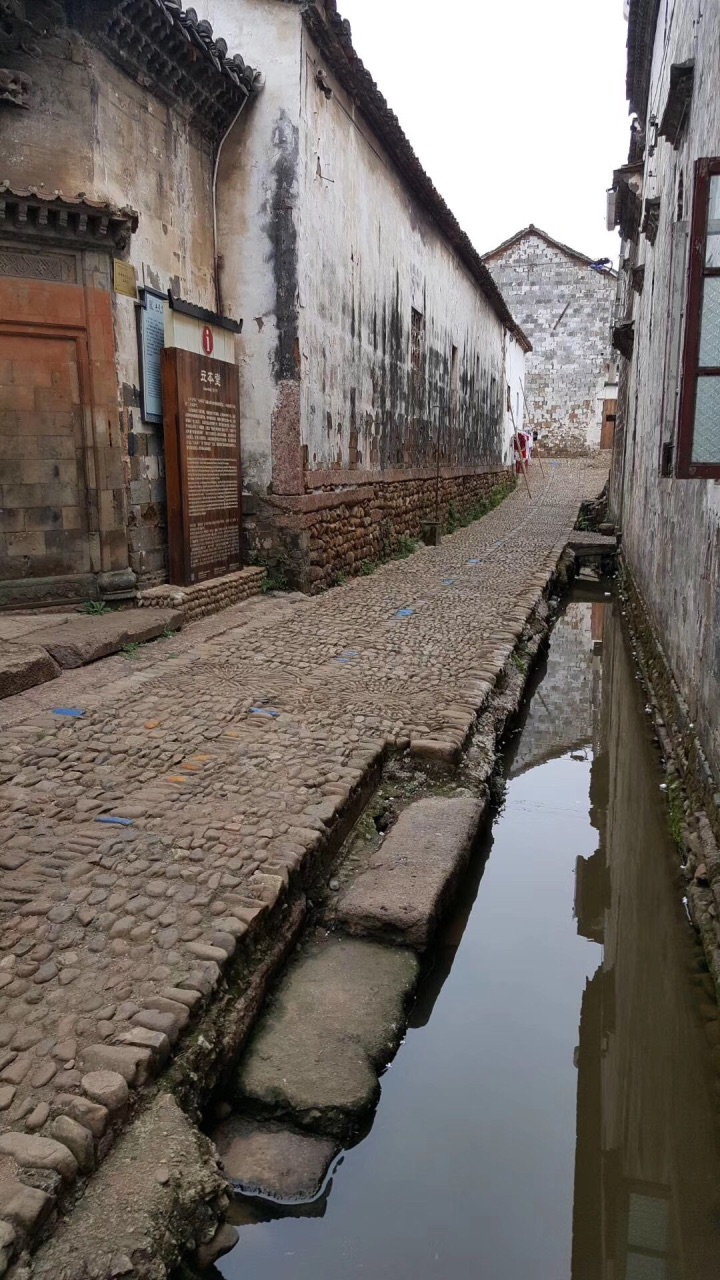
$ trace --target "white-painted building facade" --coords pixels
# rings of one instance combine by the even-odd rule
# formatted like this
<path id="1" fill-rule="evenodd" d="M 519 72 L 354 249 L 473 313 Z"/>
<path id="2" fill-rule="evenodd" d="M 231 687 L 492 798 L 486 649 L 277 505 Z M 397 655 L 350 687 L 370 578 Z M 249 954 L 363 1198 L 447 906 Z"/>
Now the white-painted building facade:
<path id="1" fill-rule="evenodd" d="M 335 493 L 333 525 L 343 563 L 315 567 L 315 581 L 323 581 L 319 568 L 350 570 L 358 554 L 373 556 L 373 545 L 343 547 L 342 529 L 348 506 L 374 510 L 373 523 L 389 519 L 397 536 L 419 534 L 421 521 L 434 518 L 437 473 L 441 474 L 444 502 L 471 508 L 511 463 L 509 382 L 515 404 L 528 345 L 483 263 L 423 171 L 397 121 L 352 47 L 349 26 L 339 17 L 333 0 L 302 4 L 276 0 L 201 0 L 197 10 L 263 71 L 264 85 L 224 144 L 219 170 L 218 201 L 223 303 L 240 307 L 246 323 L 238 344 L 243 422 L 243 455 L 249 518 L 261 540 L 272 517 L 284 527 L 291 556 L 301 561 L 310 555 L 320 514 Z"/>

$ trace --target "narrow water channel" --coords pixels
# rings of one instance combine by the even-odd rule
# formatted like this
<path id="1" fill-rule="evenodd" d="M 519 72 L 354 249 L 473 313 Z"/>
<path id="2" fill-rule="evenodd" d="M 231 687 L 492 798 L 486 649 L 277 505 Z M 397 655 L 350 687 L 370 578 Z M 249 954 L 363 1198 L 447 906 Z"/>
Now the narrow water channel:
<path id="1" fill-rule="evenodd" d="M 547 661 L 534 683 L 523 724 L 507 750 L 507 799 L 469 875 L 462 900 L 443 932 L 417 1000 L 407 1038 L 382 1080 L 382 1096 L 370 1135 L 341 1158 L 321 1199 L 295 1216 L 268 1217 L 251 1204 L 234 1206 L 240 1244 L 218 1265 L 227 1280 L 427 1280 L 716 1280 L 720 1273 L 720 1167 L 715 1074 L 720 1036 L 711 985 L 684 910 L 648 724 L 615 604 L 573 598 L 555 626 Z"/>

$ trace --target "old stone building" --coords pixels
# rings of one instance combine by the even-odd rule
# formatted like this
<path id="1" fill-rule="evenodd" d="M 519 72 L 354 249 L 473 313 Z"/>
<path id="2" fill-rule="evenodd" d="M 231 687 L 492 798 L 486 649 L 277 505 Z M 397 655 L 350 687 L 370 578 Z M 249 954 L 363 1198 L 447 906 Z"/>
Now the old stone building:
<path id="1" fill-rule="evenodd" d="M 538 431 L 545 451 L 554 454 L 579 454 L 611 446 L 615 419 L 616 368 L 609 342 L 616 277 L 606 260 L 595 261 L 557 241 L 531 224 L 483 257 L 510 308 L 532 342 L 533 352 L 527 359 L 525 393 L 529 428 Z"/>
<path id="2" fill-rule="evenodd" d="M 720 370 L 716 300 L 720 262 L 720 124 L 717 58 L 720 12 L 716 3 L 699 8 L 689 0 L 632 0 L 629 6 L 627 92 L 635 119 L 628 162 L 614 173 L 609 219 L 621 228 L 622 246 L 614 337 L 622 358 L 618 426 L 611 481 L 611 505 L 622 530 L 625 556 L 686 707 L 686 713 L 716 778 L 720 772 L 720 458 Z"/>
<path id="3" fill-rule="evenodd" d="M 0 77 L 0 351 L 0 603 L 31 603 L 133 594 L 136 581 L 152 583 L 168 576 L 162 414 L 147 385 L 143 405 L 138 333 L 148 305 L 166 309 L 167 291 L 208 309 L 216 307 L 213 229 L 213 170 L 219 140 L 257 86 L 256 75 L 178 3 L 125 0 L 121 3 L 0 0 L 0 64 L 10 66 Z"/>
<path id="4" fill-rule="evenodd" d="M 2 200 L 0 256 L 0 372 L 2 428 L 0 599 L 5 603 L 126 595 L 177 574 L 177 517 L 202 523 L 203 546 L 220 548 L 219 520 L 232 511 L 232 459 L 206 455 L 188 481 L 164 405 L 159 381 L 164 349 L 181 348 L 237 366 L 243 510 L 212 564 L 185 557 L 191 580 L 236 567 L 241 550 L 246 559 L 280 560 L 294 581 L 313 590 L 388 552 L 427 521 L 475 509 L 508 474 L 513 403 L 517 419 L 527 343 L 486 268 L 419 164 L 402 130 L 352 47 L 350 32 L 330 0 L 205 0 L 198 13 L 174 0 L 37 0 L 0 0 Z M 216 511 L 202 511 L 212 466 Z M 163 474 L 168 458 L 180 471 L 171 486 Z M 222 379 L 208 367 L 202 375 L 216 390 Z"/>

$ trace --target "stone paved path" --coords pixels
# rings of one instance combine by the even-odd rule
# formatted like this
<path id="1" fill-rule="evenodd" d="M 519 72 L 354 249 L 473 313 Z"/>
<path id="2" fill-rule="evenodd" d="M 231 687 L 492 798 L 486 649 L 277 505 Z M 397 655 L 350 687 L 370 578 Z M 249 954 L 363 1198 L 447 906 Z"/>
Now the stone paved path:
<path id="1" fill-rule="evenodd" d="M 478 681 L 496 670 L 498 653 L 523 623 L 533 585 L 554 566 L 583 499 L 597 496 L 606 478 L 601 460 L 545 463 L 545 480 L 533 466 L 534 503 L 521 489 L 481 521 L 432 547 L 319 597 L 251 602 L 141 652 L 134 662 L 116 656 L 0 705 L 0 1131 L 51 1133 L 58 1095 L 80 1093 L 83 1071 L 119 1065 L 130 1083 L 141 1083 L 150 1054 L 163 1056 L 186 1022 L 177 992 L 209 991 L 254 915 L 279 889 L 385 744 L 446 736 Z M 75 717 L 53 715 L 57 707 L 84 713 Z"/>

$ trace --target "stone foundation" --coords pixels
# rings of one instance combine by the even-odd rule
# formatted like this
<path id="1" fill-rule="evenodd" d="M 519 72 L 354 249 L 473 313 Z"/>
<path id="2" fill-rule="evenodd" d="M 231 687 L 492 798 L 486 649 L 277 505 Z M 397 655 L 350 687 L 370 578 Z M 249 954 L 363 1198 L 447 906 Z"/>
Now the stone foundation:
<path id="1" fill-rule="evenodd" d="M 215 579 L 185 587 L 168 584 L 153 587 L 139 593 L 138 602 L 139 607 L 182 608 L 184 612 L 184 622 L 188 623 L 236 604 L 260 593 L 265 575 L 265 568 L 251 567 Z"/>
<path id="2" fill-rule="evenodd" d="M 271 494 L 263 500 L 252 495 L 244 507 L 243 530 L 249 549 L 269 564 L 278 566 L 286 576 L 287 584 L 313 594 L 337 583 L 339 578 L 353 576 L 365 566 L 393 557 L 405 539 L 420 540 L 424 522 L 436 520 L 436 478 L 432 474 L 404 479 L 390 479 L 338 489 L 319 489 L 294 498 Z M 471 473 L 441 475 L 439 485 L 439 523 L 444 527 L 465 520 L 502 487 L 515 484 L 514 475 L 507 469 Z"/>
<path id="3" fill-rule="evenodd" d="M 690 917 L 698 932 L 717 996 L 720 1000 L 720 921 L 718 915 L 720 904 L 720 792 L 717 779 L 698 735 L 698 728 L 676 681 L 659 639 L 653 627 L 643 598 L 624 558 L 620 563 L 620 583 L 626 616 L 634 642 L 634 652 L 667 779 L 665 791 L 668 804 L 668 824 L 677 846 L 680 868 L 686 884 L 686 900 Z"/>

